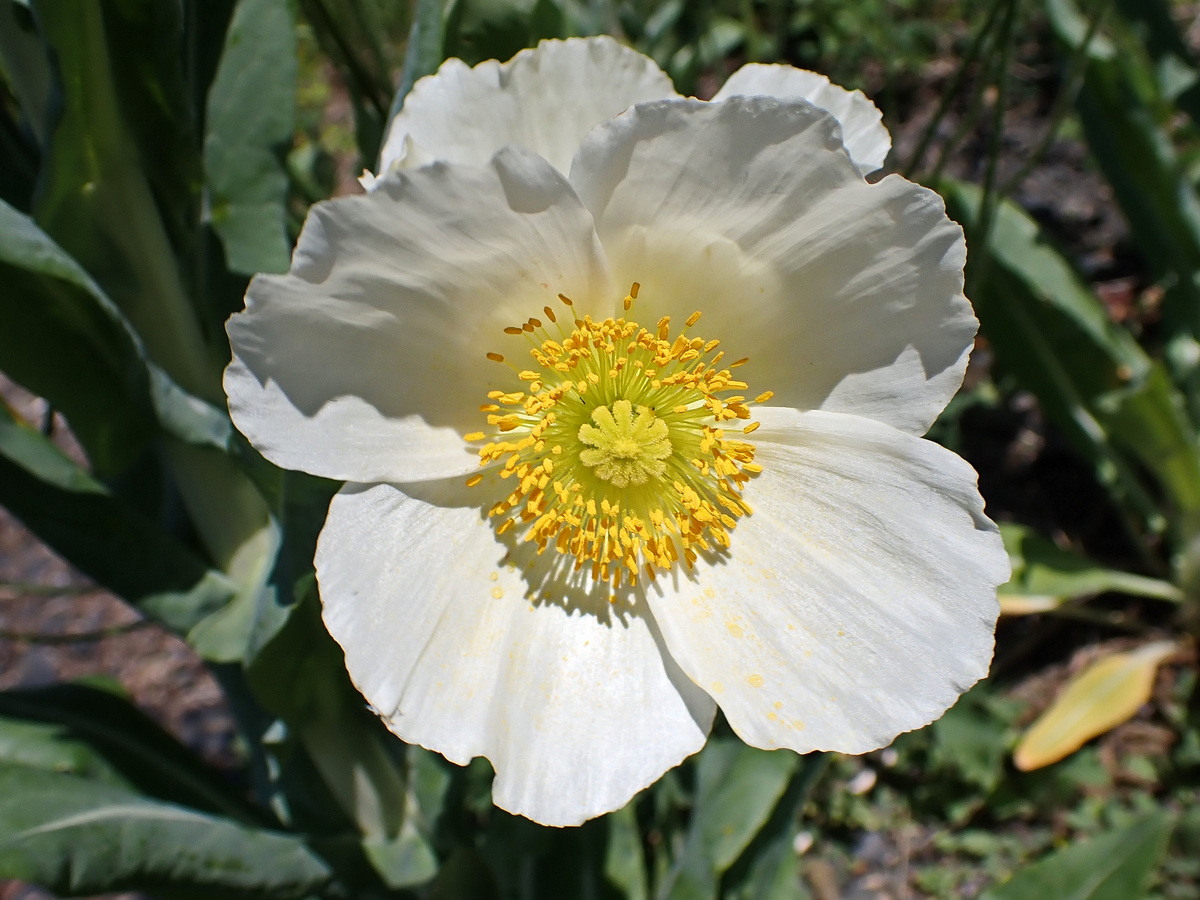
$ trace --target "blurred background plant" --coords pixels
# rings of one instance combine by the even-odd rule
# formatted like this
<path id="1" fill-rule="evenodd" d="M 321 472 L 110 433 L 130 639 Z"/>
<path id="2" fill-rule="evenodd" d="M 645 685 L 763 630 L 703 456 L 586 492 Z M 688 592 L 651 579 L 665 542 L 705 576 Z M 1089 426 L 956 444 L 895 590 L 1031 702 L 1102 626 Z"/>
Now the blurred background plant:
<path id="1" fill-rule="evenodd" d="M 1200 892 L 1200 710 L 1195 639 L 1200 628 L 1200 35 L 1197 6 L 1168 0 L 446 0 L 97 0 L 83 4 L 0 0 L 0 503 L 82 575 L 0 583 L 0 877 L 5 898 L 43 889 L 65 897 L 133 889 L 162 897 L 624 898 L 666 900 L 909 897 L 1186 899 Z M 222 327 L 255 271 L 286 271 L 291 246 L 311 202 L 356 190 L 355 174 L 373 166 L 388 119 L 414 81 L 448 57 L 503 59 L 544 37 L 613 33 L 657 59 L 682 91 L 708 97 L 742 61 L 783 61 L 817 70 L 876 99 L 896 140 L 889 168 L 937 188 L 969 235 L 968 287 L 983 326 L 966 385 L 930 435 L 970 459 L 1014 561 L 992 675 L 934 725 L 861 759 L 746 749 L 719 723 L 709 746 L 621 811 L 572 830 L 544 829 L 491 808 L 487 763 L 460 768 L 392 738 L 365 708 L 321 624 L 311 567 L 313 545 L 335 484 L 270 467 L 229 426 L 219 379 L 229 353 Z M 130 671 L 186 673 L 145 714 L 113 678 L 98 678 L 100 647 Z M 82 630 L 96 584 L 122 599 L 132 612 L 93 631 Z M 179 714 L 200 682 L 211 687 L 203 734 Z M 31 537 L 3 519 L 0 555 L 29 554 Z"/>

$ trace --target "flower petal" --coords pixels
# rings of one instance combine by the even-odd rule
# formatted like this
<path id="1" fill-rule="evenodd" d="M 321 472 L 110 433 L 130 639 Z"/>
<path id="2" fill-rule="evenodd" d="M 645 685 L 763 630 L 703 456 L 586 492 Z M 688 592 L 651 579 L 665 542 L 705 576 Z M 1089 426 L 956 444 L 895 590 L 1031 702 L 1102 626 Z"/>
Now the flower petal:
<path id="1" fill-rule="evenodd" d="M 946 217 L 941 199 L 933 192 L 892 175 L 873 185 L 860 178 L 843 149 L 834 118 L 804 101 L 738 97 L 719 103 L 679 100 L 642 104 L 590 132 L 574 161 L 570 179 L 593 214 L 617 283 L 640 282 L 639 315 L 649 322 L 664 314 L 685 317 L 697 309 L 705 315 L 697 330 L 707 339 L 719 339 L 731 358 L 750 357 L 752 364 L 742 371 L 752 390 L 774 390 L 777 404 L 865 415 L 918 435 L 925 431 L 959 387 L 977 323 L 962 290 L 965 248 L 960 227 Z"/>
<path id="2" fill-rule="evenodd" d="M 565 173 L 582 139 L 594 126 L 641 101 L 677 96 L 671 82 L 652 60 L 608 37 L 544 40 L 536 48 L 522 51 L 505 64 L 490 60 L 471 68 L 457 58 L 445 61 L 436 74 L 418 81 L 390 125 L 379 163 L 383 173 L 395 166 L 408 168 L 440 160 L 482 165 L 505 144 L 519 144 L 539 154 Z"/>
<path id="3" fill-rule="evenodd" d="M 754 746 L 861 753 L 886 745 L 899 733 L 928 724 L 988 670 L 998 609 L 995 588 L 1008 578 L 1009 564 L 995 525 L 985 518 L 973 471 L 962 459 L 937 445 L 864 418 L 821 412 L 763 409 L 757 460 L 765 469 L 744 491 L 754 513 L 739 520 L 726 557 L 700 561 L 692 578 L 660 579 L 661 593 L 648 589 L 648 601 L 674 658 L 694 681 L 712 694 L 738 735 Z"/>
<path id="4" fill-rule="evenodd" d="M 589 215 L 559 172 L 529 152 L 509 147 L 483 169 L 441 164 L 391 176 L 372 194 L 317 204 L 309 214 L 288 275 L 255 277 L 246 295 L 247 308 L 227 324 L 234 356 L 224 381 L 234 423 L 263 454 L 278 465 L 336 479 L 364 482 L 427 479 L 473 471 L 479 460 L 459 436 L 486 426 L 479 406 L 489 389 L 511 390 L 512 372 L 485 357 L 489 351 L 523 354 L 527 344 L 501 331 L 534 316 L 560 292 L 598 304 L 614 300 Z"/>
<path id="5" fill-rule="evenodd" d="M 527 575 L 545 561 L 523 545 L 504 546 L 476 507 L 457 504 L 480 499 L 455 483 L 433 482 L 404 488 L 421 492 L 420 499 L 392 486 L 349 487 L 335 497 L 317 549 L 316 563 L 326 625 L 345 650 L 347 668 L 359 689 L 401 738 L 427 747 L 462 765 L 480 754 L 491 760 L 498 774 L 492 790 L 496 805 L 547 825 L 571 825 L 623 806 L 632 796 L 703 745 L 715 707 L 663 652 L 654 625 L 629 605 L 610 605 L 608 590 L 599 597 L 554 596 L 530 602 Z"/>
<path id="6" fill-rule="evenodd" d="M 860 90 L 850 91 L 832 83 L 825 75 L 788 66 L 751 63 L 743 66 L 731 75 L 712 100 L 719 101 L 735 96 L 767 96 L 779 98 L 801 98 L 832 114 L 841 125 L 843 142 L 856 166 L 863 175 L 881 169 L 891 146 L 890 134 L 883 125 L 881 112 Z"/>

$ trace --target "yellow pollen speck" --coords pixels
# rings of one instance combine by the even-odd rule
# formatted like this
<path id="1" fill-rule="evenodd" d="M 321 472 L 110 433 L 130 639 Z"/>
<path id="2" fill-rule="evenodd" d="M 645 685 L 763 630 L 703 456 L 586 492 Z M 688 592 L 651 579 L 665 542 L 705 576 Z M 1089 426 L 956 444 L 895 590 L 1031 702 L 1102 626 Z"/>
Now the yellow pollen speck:
<path id="1" fill-rule="evenodd" d="M 773 707 L 777 710 L 782 709 L 783 705 L 782 701 L 778 701 L 774 702 Z"/>
<path id="2" fill-rule="evenodd" d="M 524 391 L 490 390 L 485 413 L 489 429 L 465 437 L 486 442 L 478 450 L 481 466 L 495 472 L 511 493 L 489 507 L 498 534 L 512 530 L 515 540 L 533 543 L 538 554 L 549 551 L 573 558 L 574 569 L 618 589 L 681 565 L 691 568 L 703 552 L 724 552 L 741 516 L 751 513 L 740 492 L 761 467 L 754 463 L 755 446 L 725 434 L 732 421 L 750 418 L 745 383 L 734 378 L 714 340 L 671 334 L 670 317 L 663 316 L 651 330 L 624 318 L 576 318 L 569 332 L 547 306 L 543 312 L 558 327 L 548 331 L 537 317 L 508 332 L 530 334 L 529 368 L 511 365 Z M 631 310 L 641 285 L 632 283 L 624 307 Z M 686 319 L 688 328 L 701 318 L 698 311 Z M 559 293 L 559 301 L 572 308 L 573 300 Z M 482 474 L 467 480 L 473 486 L 483 482 Z M 502 354 L 487 353 L 489 359 L 504 362 Z"/>
<path id="3" fill-rule="evenodd" d="M 765 682 L 764 676 L 756 673 L 746 676 L 746 682 L 752 687 L 758 688 L 763 686 Z"/>
<path id="4" fill-rule="evenodd" d="M 716 681 L 711 684 L 711 693 L 720 694 L 724 692 L 725 688 L 722 682 Z"/>
<path id="5" fill-rule="evenodd" d="M 493 581 L 497 581 L 499 577 L 499 573 L 494 571 L 489 575 L 489 580 Z"/>
<path id="6" fill-rule="evenodd" d="M 498 586 L 491 589 L 491 596 L 495 599 L 501 599 L 504 593 L 502 588 Z"/>
<path id="7" fill-rule="evenodd" d="M 733 637 L 737 638 L 741 638 L 744 633 L 742 627 L 736 622 L 731 621 L 726 624 L 726 628 Z"/>

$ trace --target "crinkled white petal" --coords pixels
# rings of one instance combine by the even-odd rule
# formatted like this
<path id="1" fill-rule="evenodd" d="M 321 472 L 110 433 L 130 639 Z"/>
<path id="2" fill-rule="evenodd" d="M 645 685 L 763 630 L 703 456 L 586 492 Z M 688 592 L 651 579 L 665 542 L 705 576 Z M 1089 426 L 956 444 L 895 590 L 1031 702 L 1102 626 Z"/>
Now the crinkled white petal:
<path id="1" fill-rule="evenodd" d="M 661 579 L 646 594 L 672 655 L 686 673 L 715 698 L 735 731 L 752 746 L 860 753 L 886 745 L 899 733 L 928 724 L 988 670 L 998 609 L 995 588 L 1009 577 L 1009 564 L 995 525 L 985 518 L 973 471 L 962 459 L 937 445 L 864 418 L 814 411 L 763 409 L 756 459 L 765 469 L 744 491 L 754 513 L 738 521 L 727 557 L 700 561 L 692 578 Z"/>
<path id="2" fill-rule="evenodd" d="M 883 125 L 881 112 L 860 90 L 850 91 L 832 83 L 825 75 L 788 66 L 752 63 L 743 66 L 733 73 L 713 98 L 714 102 L 737 96 L 763 96 L 804 99 L 831 113 L 841 125 L 843 142 L 854 163 L 863 175 L 881 169 L 891 146 L 890 134 Z"/>
<path id="3" fill-rule="evenodd" d="M 227 324 L 235 358 L 226 372 L 225 385 L 234 422 L 261 453 L 280 466 L 337 479 L 362 482 L 421 480 L 474 471 L 479 459 L 460 436 L 487 426 L 479 409 L 490 389 L 513 390 L 510 368 L 486 358 L 488 351 L 506 353 L 504 326 L 519 325 L 563 292 L 605 312 L 615 296 L 589 216 L 559 172 L 531 153 L 510 147 L 480 168 L 441 164 L 388 177 L 373 193 L 319 204 L 311 210 L 287 276 L 257 276 L 248 288 L 246 309 Z"/>
<path id="4" fill-rule="evenodd" d="M 497 772 L 492 794 L 496 805 L 546 825 L 571 825 L 623 806 L 632 796 L 703 745 L 715 707 L 661 650 L 654 625 L 628 605 L 610 605 L 607 590 L 599 597 L 565 597 L 560 590 L 532 603 L 523 573 L 534 555 L 503 546 L 475 507 L 456 504 L 480 500 L 459 484 L 433 483 L 417 486 L 421 500 L 389 485 L 348 487 L 335 497 L 317 549 L 316 566 L 327 628 L 345 651 L 347 668 L 355 684 L 396 734 L 464 764 L 477 755 L 490 758 Z"/>
<path id="5" fill-rule="evenodd" d="M 570 180 L 591 212 L 617 283 L 640 282 L 639 320 L 704 313 L 695 333 L 720 340 L 730 359 L 751 358 L 741 374 L 754 391 L 775 390 L 777 404 L 865 415 L 915 434 L 924 433 L 960 385 L 977 323 L 962 290 L 965 247 L 960 227 L 947 218 L 937 194 L 892 175 L 873 185 L 862 179 L 845 153 L 834 117 L 804 101 L 735 97 L 721 103 L 673 100 L 642 104 L 591 131 L 573 162 Z"/>
<path id="6" fill-rule="evenodd" d="M 390 125 L 381 155 L 380 170 L 423 165 L 435 160 L 482 164 L 504 145 L 517 144 L 539 154 L 565 173 L 582 139 L 594 126 L 638 102 L 676 96 L 672 83 L 652 60 L 608 37 L 542 41 L 536 48 L 522 51 L 505 64 L 491 59 L 472 68 L 456 58 L 445 61 L 434 75 L 418 80 Z"/>

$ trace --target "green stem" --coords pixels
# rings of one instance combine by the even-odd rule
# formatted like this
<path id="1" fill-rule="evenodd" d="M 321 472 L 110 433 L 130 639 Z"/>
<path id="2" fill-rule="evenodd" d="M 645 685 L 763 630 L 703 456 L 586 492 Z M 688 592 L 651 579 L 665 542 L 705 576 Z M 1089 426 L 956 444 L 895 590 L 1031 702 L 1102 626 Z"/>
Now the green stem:
<path id="1" fill-rule="evenodd" d="M 979 56 L 1001 9 L 1008 0 L 997 0 L 990 8 L 983 24 L 972 40 L 967 52 L 963 57 L 949 87 L 943 92 L 936 111 L 924 130 L 916 148 L 902 170 L 904 177 L 912 179 L 935 136 L 940 125 L 948 111 L 952 102 L 958 95 L 971 68 Z"/>
<path id="2" fill-rule="evenodd" d="M 1109 0 L 1096 0 L 1089 11 L 1088 26 L 1082 41 L 1074 48 L 1066 69 L 1065 85 L 1056 96 L 1048 117 L 1048 124 L 1040 141 L 1018 169 L 998 191 L 1002 197 L 1009 196 L 1040 161 L 1053 143 L 1067 115 L 1073 107 L 1085 77 L 1088 51 L 1107 10 Z"/>
<path id="3" fill-rule="evenodd" d="M 999 37 L 1000 51 L 997 73 L 997 93 L 993 110 L 992 130 L 989 143 L 989 151 L 976 227 L 970 236 L 973 247 L 977 250 L 987 250 L 999 200 L 995 188 L 1008 94 L 1009 77 L 1008 73 L 1011 57 L 1018 1 L 1009 0 Z M 991 255 L 984 251 L 978 265 L 973 266 L 969 274 L 966 294 L 971 297 L 985 277 Z"/>

